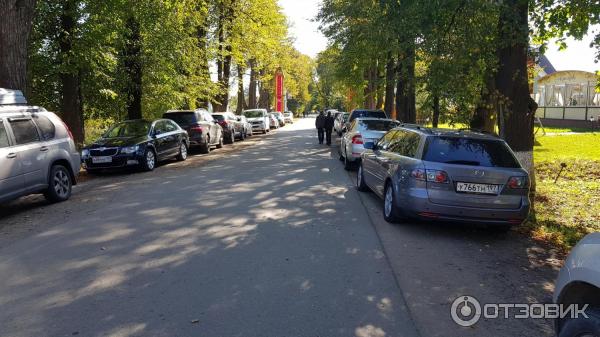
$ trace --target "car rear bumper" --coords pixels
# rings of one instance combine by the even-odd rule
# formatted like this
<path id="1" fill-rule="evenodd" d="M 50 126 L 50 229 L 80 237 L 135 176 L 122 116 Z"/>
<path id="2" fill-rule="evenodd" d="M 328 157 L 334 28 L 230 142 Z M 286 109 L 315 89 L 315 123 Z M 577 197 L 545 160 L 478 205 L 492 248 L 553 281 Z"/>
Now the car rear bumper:
<path id="1" fill-rule="evenodd" d="M 407 216 L 424 220 L 455 222 L 494 225 L 519 225 L 523 223 L 528 216 L 530 207 L 528 199 L 524 198 L 520 207 L 516 209 L 502 209 L 480 208 L 453 206 L 436 204 L 431 202 L 425 189 L 413 189 L 403 197 L 397 198 L 397 206 Z"/>

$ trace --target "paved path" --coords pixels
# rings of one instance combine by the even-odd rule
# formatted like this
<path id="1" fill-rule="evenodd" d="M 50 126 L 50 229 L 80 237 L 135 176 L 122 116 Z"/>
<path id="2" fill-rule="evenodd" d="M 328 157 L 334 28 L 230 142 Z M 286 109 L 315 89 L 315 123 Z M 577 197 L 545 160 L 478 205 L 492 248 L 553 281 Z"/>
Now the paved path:
<path id="1" fill-rule="evenodd" d="M 312 120 L 304 120 L 273 135 L 254 140 L 255 145 L 201 165 L 167 165 L 151 173 L 113 174 L 89 181 L 77 187 L 73 199 L 60 205 L 47 205 L 38 197 L 22 199 L 0 208 L 0 337 L 41 336 L 274 336 L 355 336 L 359 337 L 418 336 L 381 243 L 359 196 L 331 150 L 314 144 Z"/>

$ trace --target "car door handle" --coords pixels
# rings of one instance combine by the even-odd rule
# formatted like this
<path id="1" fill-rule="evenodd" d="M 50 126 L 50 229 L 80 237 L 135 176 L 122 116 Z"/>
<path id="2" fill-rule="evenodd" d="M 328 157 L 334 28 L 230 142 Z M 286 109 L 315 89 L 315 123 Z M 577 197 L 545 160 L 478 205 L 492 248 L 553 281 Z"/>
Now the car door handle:
<path id="1" fill-rule="evenodd" d="M 46 146 L 42 146 L 40 149 L 41 152 L 45 152 L 48 151 L 48 147 Z"/>
<path id="2" fill-rule="evenodd" d="M 7 156 L 7 158 L 11 159 L 16 158 L 17 154 L 16 156 L 16 153 L 9 153 Z"/>

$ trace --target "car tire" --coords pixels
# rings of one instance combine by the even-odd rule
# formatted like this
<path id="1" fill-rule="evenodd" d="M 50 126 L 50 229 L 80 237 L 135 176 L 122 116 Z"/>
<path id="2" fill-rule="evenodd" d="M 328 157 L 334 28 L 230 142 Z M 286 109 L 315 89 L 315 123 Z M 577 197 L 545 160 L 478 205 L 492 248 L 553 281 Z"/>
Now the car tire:
<path id="1" fill-rule="evenodd" d="M 207 137 L 204 141 L 202 145 L 201 145 L 199 150 L 201 154 L 206 154 L 210 153 L 211 147 L 210 140 L 211 139 Z"/>
<path id="2" fill-rule="evenodd" d="M 363 169 L 361 164 L 358 169 L 357 178 L 357 187 L 358 191 L 365 192 L 369 191 L 369 188 L 367 184 L 365 183 L 364 178 L 364 174 Z"/>
<path id="3" fill-rule="evenodd" d="M 184 161 L 187 159 L 188 155 L 188 148 L 185 142 L 182 142 L 180 145 L 179 153 L 176 158 L 179 161 Z"/>
<path id="4" fill-rule="evenodd" d="M 157 160 L 156 155 L 156 153 L 151 149 L 146 149 L 141 165 L 142 170 L 147 172 L 152 171 L 155 169 Z"/>
<path id="5" fill-rule="evenodd" d="M 592 336 L 600 336 L 600 308 L 591 308 L 585 311 L 589 318 L 581 317 L 566 320 L 562 326 L 561 330 L 558 334 L 558 337 L 569 337 Z"/>
<path id="6" fill-rule="evenodd" d="M 345 155 L 343 159 L 344 165 L 344 169 L 347 171 L 351 171 L 354 167 L 354 162 L 353 164 L 350 160 L 349 162 L 347 154 L 346 152 Z"/>
<path id="7" fill-rule="evenodd" d="M 217 149 L 222 149 L 224 145 L 224 138 L 222 134 L 221 133 L 221 138 L 220 136 L 219 141 L 217 145 L 216 146 Z"/>
<path id="8" fill-rule="evenodd" d="M 384 196 L 383 209 L 384 219 L 389 223 L 398 223 L 400 219 L 397 208 L 395 206 L 395 198 L 392 187 L 390 183 L 386 183 L 384 190 Z"/>
<path id="9" fill-rule="evenodd" d="M 66 201 L 70 198 L 72 191 L 72 187 L 73 183 L 71 175 L 67 168 L 62 165 L 54 165 L 50 170 L 48 185 L 47 189 L 44 193 L 45 198 L 50 202 L 54 203 Z"/>
<path id="10" fill-rule="evenodd" d="M 234 144 L 235 142 L 235 133 L 232 131 L 226 142 L 228 144 Z"/>

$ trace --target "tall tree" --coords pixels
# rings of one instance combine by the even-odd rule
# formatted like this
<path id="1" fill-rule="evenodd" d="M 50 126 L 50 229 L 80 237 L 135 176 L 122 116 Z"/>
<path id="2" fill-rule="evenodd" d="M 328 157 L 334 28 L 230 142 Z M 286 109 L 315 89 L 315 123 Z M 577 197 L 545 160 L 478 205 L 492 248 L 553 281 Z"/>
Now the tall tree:
<path id="1" fill-rule="evenodd" d="M 31 31 L 36 0 L 0 0 L 0 87 L 27 91 L 27 78 L 28 44 L 29 36 Z"/>

